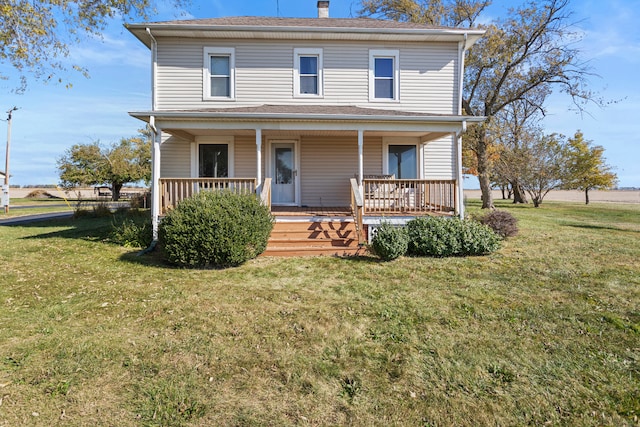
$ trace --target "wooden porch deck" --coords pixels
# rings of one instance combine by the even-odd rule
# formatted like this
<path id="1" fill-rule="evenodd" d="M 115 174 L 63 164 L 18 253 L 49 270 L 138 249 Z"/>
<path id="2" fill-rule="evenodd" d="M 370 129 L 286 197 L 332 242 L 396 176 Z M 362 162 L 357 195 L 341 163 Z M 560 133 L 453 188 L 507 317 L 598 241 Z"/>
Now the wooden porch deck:
<path id="1" fill-rule="evenodd" d="M 350 207 L 306 207 L 284 206 L 271 206 L 271 213 L 277 217 L 348 217 L 352 217 L 352 211 Z"/>

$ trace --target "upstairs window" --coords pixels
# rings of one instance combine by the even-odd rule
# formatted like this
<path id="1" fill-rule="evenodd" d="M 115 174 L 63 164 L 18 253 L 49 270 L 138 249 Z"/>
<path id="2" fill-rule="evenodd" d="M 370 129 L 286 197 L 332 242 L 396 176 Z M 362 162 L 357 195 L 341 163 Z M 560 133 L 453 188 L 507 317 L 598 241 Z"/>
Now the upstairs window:
<path id="1" fill-rule="evenodd" d="M 299 97 L 321 97 L 323 94 L 323 60 L 322 49 L 294 49 L 294 96 Z"/>
<path id="2" fill-rule="evenodd" d="M 204 98 L 214 100 L 227 100 L 235 98 L 235 51 L 231 48 L 204 48 L 204 80 L 203 84 L 204 88 Z"/>
<path id="3" fill-rule="evenodd" d="M 370 101 L 399 101 L 399 51 L 395 50 L 370 50 L 370 57 L 369 82 L 369 89 Z"/>

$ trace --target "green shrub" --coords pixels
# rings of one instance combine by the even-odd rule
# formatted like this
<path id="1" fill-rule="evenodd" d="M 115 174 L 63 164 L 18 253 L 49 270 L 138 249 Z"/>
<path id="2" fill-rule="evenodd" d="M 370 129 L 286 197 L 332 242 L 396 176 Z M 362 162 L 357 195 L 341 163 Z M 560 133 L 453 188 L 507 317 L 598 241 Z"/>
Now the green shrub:
<path id="1" fill-rule="evenodd" d="M 151 219 L 148 211 L 131 210 L 123 211 L 116 211 L 113 223 L 113 229 L 110 237 L 112 241 L 125 247 L 140 248 L 145 248 L 150 246 L 152 242 L 152 228 Z"/>
<path id="2" fill-rule="evenodd" d="M 179 203 L 176 208 L 168 213 L 159 225 L 159 240 L 166 259 L 170 263 L 186 267 L 225 267 L 236 266 L 256 257 L 265 250 L 273 225 L 273 219 L 268 209 L 252 194 L 240 195 L 225 191 L 221 192 L 201 191 L 196 195 Z"/>
<path id="3" fill-rule="evenodd" d="M 408 245 L 408 237 L 404 227 L 396 227 L 388 223 L 384 222 L 377 228 L 377 232 L 372 240 L 371 248 L 373 253 L 385 261 L 393 260 L 406 254 Z"/>
<path id="4" fill-rule="evenodd" d="M 438 257 L 488 254 L 498 249 L 500 244 L 500 237 L 488 227 L 475 221 L 467 220 L 461 220 L 457 218 L 435 217 L 420 217 L 407 222 L 407 232 L 409 240 L 408 254 L 415 256 L 429 256 Z"/>
<path id="5" fill-rule="evenodd" d="M 502 210 L 494 210 L 474 218 L 479 222 L 490 227 L 495 232 L 503 239 L 509 237 L 517 235 L 518 231 L 517 220 L 510 212 Z"/>

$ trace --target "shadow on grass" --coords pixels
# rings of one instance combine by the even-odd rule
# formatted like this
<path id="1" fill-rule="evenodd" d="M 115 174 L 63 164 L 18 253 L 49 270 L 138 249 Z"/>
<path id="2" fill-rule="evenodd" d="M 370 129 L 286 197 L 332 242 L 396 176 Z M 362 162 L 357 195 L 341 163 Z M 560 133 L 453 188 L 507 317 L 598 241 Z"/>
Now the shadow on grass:
<path id="1" fill-rule="evenodd" d="M 582 229 L 595 230 L 608 230 L 624 232 L 631 233 L 640 233 L 640 230 L 635 230 L 624 228 L 610 226 L 602 225 L 585 224 L 573 223 L 562 223 L 561 226 L 566 227 L 578 228 Z"/>
<path id="2" fill-rule="evenodd" d="M 38 239 L 55 238 L 80 239 L 90 241 L 100 241 L 107 238 L 112 229 L 112 217 L 103 217 L 101 218 L 63 218 L 44 220 L 39 220 L 31 222 L 25 222 L 14 224 L 4 224 L 3 227 L 12 228 L 19 228 L 35 230 L 39 229 L 48 230 L 55 227 L 56 231 L 48 231 L 23 237 L 21 239 Z"/>

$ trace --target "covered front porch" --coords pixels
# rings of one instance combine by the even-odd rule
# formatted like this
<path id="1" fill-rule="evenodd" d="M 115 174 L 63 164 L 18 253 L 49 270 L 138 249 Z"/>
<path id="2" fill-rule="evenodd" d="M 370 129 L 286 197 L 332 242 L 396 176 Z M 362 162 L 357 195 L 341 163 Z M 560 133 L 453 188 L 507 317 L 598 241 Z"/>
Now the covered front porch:
<path id="1" fill-rule="evenodd" d="M 168 111 L 134 115 L 149 122 L 155 134 L 153 147 L 152 214 L 156 231 L 159 219 L 182 200 L 199 191 L 225 189 L 232 191 L 257 194 L 281 221 L 293 216 L 322 216 L 331 211 L 353 220 L 361 228 L 368 218 L 393 216 L 412 217 L 420 215 L 464 215 L 461 200 L 461 133 L 465 126 L 467 117 L 378 110 L 353 107 L 337 107 L 334 112 L 322 107 L 293 108 L 278 106 L 264 106 L 252 108 L 224 109 L 201 111 Z"/>

